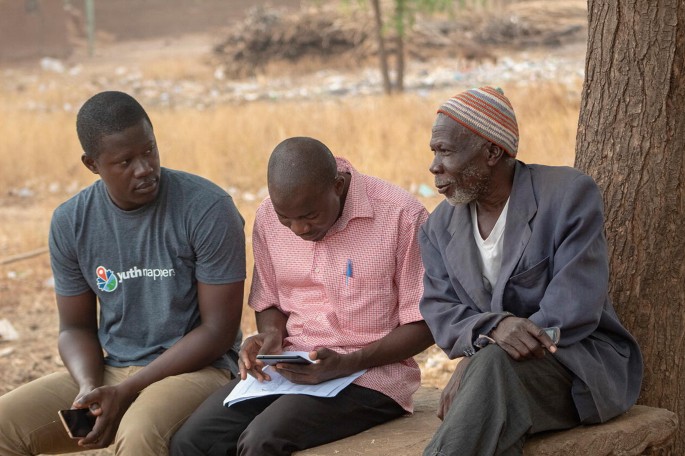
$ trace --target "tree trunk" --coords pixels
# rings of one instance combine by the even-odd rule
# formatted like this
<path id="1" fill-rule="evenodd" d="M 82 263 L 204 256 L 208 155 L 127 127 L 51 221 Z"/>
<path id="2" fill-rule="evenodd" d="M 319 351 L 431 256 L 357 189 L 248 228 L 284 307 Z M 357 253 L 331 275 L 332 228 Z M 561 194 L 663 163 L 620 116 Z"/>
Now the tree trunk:
<path id="1" fill-rule="evenodd" d="M 374 11 L 375 21 L 375 28 L 378 51 L 380 69 L 382 77 L 384 92 L 387 94 L 391 94 L 392 88 L 389 76 L 388 59 L 384 41 L 382 13 L 380 4 L 380 0 L 370 0 Z"/>
<path id="2" fill-rule="evenodd" d="M 396 21 L 396 48 L 395 52 L 396 56 L 396 70 L 395 91 L 400 92 L 404 92 L 404 72 L 405 68 L 404 49 L 404 41 L 406 33 L 405 27 L 406 17 L 406 0 L 396 0 L 395 23 Z"/>
<path id="3" fill-rule="evenodd" d="M 675 444 L 657 454 L 685 455 L 685 258 L 685 0 L 589 0 L 589 27 L 587 58 L 576 151 L 576 166 L 594 176 L 604 193 L 611 274 L 611 296 L 617 311 L 626 326 L 639 341 L 645 360 L 645 375 L 639 403 L 668 409 L 678 413 L 680 424 Z"/>

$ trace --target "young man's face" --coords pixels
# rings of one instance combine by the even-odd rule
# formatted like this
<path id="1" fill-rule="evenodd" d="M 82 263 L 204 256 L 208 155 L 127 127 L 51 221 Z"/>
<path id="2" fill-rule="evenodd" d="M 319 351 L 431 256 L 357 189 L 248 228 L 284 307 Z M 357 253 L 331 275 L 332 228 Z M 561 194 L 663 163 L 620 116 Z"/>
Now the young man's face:
<path id="1" fill-rule="evenodd" d="M 146 119 L 142 118 L 140 122 L 120 132 L 104 136 L 99 141 L 99 155 L 94 159 L 83 154 L 82 160 L 86 167 L 94 173 L 99 175 L 106 187 L 109 195 L 115 205 L 126 211 L 136 209 L 155 200 L 159 190 L 159 183 L 161 174 L 159 156 L 155 137 L 152 127 Z"/>

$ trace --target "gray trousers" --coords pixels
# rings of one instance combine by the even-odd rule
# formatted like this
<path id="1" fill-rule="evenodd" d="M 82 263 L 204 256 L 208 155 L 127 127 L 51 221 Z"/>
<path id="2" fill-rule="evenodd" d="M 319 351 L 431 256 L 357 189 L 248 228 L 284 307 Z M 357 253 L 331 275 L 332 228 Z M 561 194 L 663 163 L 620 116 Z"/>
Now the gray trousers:
<path id="1" fill-rule="evenodd" d="M 572 374 L 548 352 L 544 358 L 521 361 L 516 361 L 497 345 L 489 345 L 475 354 L 469 362 L 461 380 L 458 391 L 441 425 L 425 450 L 424 456 L 518 456 L 522 455 L 525 438 L 528 434 L 551 430 L 567 429 L 579 425 L 579 419 L 571 396 Z"/>
<path id="2" fill-rule="evenodd" d="M 379 392 L 353 384 L 340 391 L 336 397 L 324 398 L 297 394 L 275 395 L 247 400 L 228 407 L 222 405 L 223 401 L 237 383 L 237 378 L 210 396 L 191 416 L 172 439 L 170 446 L 170 456 L 231 455 L 252 456 L 289 455 L 295 451 L 320 445 L 349 436 L 398 417 L 406 413 L 395 401 Z"/>

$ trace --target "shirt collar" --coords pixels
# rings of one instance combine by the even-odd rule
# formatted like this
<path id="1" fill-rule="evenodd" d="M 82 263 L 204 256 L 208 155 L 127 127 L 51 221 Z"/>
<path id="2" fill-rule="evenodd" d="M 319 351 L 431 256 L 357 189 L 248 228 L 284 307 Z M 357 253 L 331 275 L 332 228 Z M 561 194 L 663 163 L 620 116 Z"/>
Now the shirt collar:
<path id="1" fill-rule="evenodd" d="M 344 230 L 350 221 L 355 218 L 366 218 L 373 217 L 374 213 L 371 203 L 366 190 L 366 181 L 363 179 L 364 175 L 356 171 L 349 161 L 343 158 L 336 157 L 337 168 L 339 172 L 343 172 L 350 173 L 351 179 L 346 198 L 342 214 L 329 230 L 328 234 L 333 234 L 338 232 Z"/>

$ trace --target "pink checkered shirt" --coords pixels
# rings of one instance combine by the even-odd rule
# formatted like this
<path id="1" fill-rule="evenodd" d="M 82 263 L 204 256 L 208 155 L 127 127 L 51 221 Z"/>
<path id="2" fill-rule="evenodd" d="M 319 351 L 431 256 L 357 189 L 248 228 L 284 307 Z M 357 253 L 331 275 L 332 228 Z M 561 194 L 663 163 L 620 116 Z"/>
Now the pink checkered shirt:
<path id="1" fill-rule="evenodd" d="M 257 210 L 253 233 L 253 247 L 255 263 L 249 305 L 258 312 L 275 306 L 288 316 L 286 350 L 308 351 L 321 347 L 326 347 L 340 353 L 353 352 L 383 337 L 400 325 L 422 320 L 418 306 L 423 290 L 423 268 L 417 240 L 417 231 L 428 215 L 426 209 L 406 191 L 379 179 L 358 173 L 346 160 L 337 158 L 338 169 L 352 176 L 343 212 L 324 238 L 318 242 L 304 241 L 279 222 L 270 200 L 266 199 Z M 411 357 L 404 361 L 370 369 L 354 382 L 359 385 L 378 391 L 390 397 L 409 412 L 413 411 L 412 396 L 420 384 L 420 369 Z M 351 264 L 351 278 L 346 273 L 349 260 Z"/>

